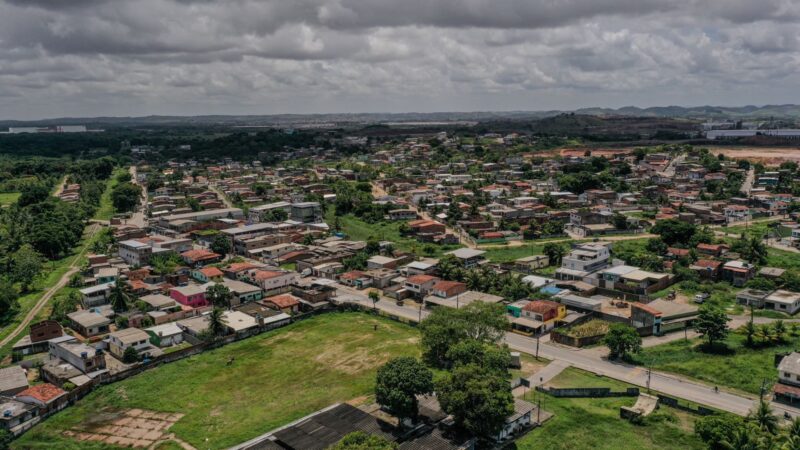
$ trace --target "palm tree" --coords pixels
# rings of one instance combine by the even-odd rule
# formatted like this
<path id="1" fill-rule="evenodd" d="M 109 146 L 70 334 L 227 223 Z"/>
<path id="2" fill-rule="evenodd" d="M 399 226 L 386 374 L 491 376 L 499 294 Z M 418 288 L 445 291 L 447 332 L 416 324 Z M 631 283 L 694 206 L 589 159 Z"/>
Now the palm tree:
<path id="1" fill-rule="evenodd" d="M 795 417 L 787 429 L 788 435 L 791 437 L 795 437 L 800 438 L 800 417 Z"/>
<path id="2" fill-rule="evenodd" d="M 721 447 L 730 450 L 760 450 L 761 446 L 757 437 L 752 428 L 745 426 L 736 429 L 729 440 L 724 440 L 719 443 Z"/>
<path id="3" fill-rule="evenodd" d="M 787 330 L 785 323 L 781 320 L 777 320 L 773 325 L 773 330 L 777 341 L 782 342 L 784 341 Z"/>
<path id="4" fill-rule="evenodd" d="M 208 326 L 208 330 L 211 334 L 214 337 L 223 335 L 226 330 L 226 320 L 223 316 L 223 308 L 214 307 L 208 316 L 209 322 Z"/>
<path id="5" fill-rule="evenodd" d="M 109 301 L 112 307 L 115 312 L 123 312 L 128 310 L 128 305 L 131 300 L 131 296 L 127 285 L 118 278 L 112 287 L 109 293 Z"/>
<path id="6" fill-rule="evenodd" d="M 773 413 L 768 403 L 763 400 L 761 400 L 756 410 L 752 411 L 749 417 L 758 427 L 761 430 L 774 435 L 778 429 L 778 418 Z"/>

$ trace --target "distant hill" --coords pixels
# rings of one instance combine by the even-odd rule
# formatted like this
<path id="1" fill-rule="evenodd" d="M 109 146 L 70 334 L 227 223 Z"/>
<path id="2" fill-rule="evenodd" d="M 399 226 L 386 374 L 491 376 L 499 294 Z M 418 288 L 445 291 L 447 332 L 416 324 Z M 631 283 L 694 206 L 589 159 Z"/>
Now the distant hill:
<path id="1" fill-rule="evenodd" d="M 800 105 L 786 104 L 757 106 L 751 105 L 738 107 L 706 106 L 687 107 L 669 106 L 642 108 L 631 106 L 616 109 L 595 107 L 583 108 L 573 111 L 499 111 L 408 113 L 344 113 L 310 114 L 246 115 L 163 116 L 121 117 L 70 117 L 46 119 L 32 121 L 0 120 L 0 130 L 7 127 L 22 126 L 85 125 L 97 128 L 141 126 L 150 127 L 182 125 L 187 126 L 314 126 L 333 125 L 340 126 L 375 123 L 472 122 L 488 122 L 500 120 L 537 120 L 572 113 L 584 116 L 624 116 L 631 117 L 707 119 L 800 119 Z"/>

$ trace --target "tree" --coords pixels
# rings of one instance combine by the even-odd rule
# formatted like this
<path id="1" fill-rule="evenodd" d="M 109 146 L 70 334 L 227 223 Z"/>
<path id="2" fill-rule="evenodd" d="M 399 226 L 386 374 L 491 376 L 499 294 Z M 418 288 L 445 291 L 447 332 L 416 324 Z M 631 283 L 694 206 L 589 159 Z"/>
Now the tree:
<path id="1" fill-rule="evenodd" d="M 660 235 L 661 239 L 669 246 L 672 246 L 678 243 L 688 244 L 692 238 L 696 231 L 696 226 L 690 223 L 677 220 L 677 219 L 658 220 L 651 230 L 652 233 Z"/>
<path id="2" fill-rule="evenodd" d="M 448 353 L 451 348 L 462 340 L 471 339 L 488 344 L 497 344 L 503 336 L 509 325 L 501 305 L 479 302 L 473 302 L 465 307 L 457 309 L 445 308 L 436 308 L 420 325 L 422 351 L 424 360 L 433 366 L 442 368 L 451 366 L 452 362 L 448 357 Z"/>
<path id="3" fill-rule="evenodd" d="M 27 292 L 33 282 L 40 273 L 43 267 L 43 260 L 40 254 L 29 244 L 26 244 L 21 247 L 15 253 L 11 255 L 11 276 L 14 281 L 19 282 L 23 292 Z"/>
<path id="4" fill-rule="evenodd" d="M 473 339 L 467 339 L 459 342 L 454 345 L 448 350 L 447 357 L 452 363 L 454 367 L 471 364 L 475 364 L 485 369 L 503 376 L 507 378 L 509 374 L 508 370 L 511 362 L 511 357 L 510 352 L 507 346 L 500 346 L 492 344 L 486 344 Z"/>
<path id="5" fill-rule="evenodd" d="M 619 213 L 615 213 L 612 217 L 612 221 L 614 226 L 617 230 L 627 230 L 628 226 L 628 218 L 624 215 Z"/>
<path id="6" fill-rule="evenodd" d="M 211 302 L 213 306 L 220 308 L 230 308 L 231 305 L 230 301 L 232 297 L 232 293 L 228 287 L 222 284 L 217 283 L 207 288 L 206 293 L 206 298 Z"/>
<path id="7" fill-rule="evenodd" d="M 113 206 L 117 212 L 126 212 L 133 211 L 140 203 L 142 194 L 140 186 L 127 182 L 116 184 L 113 189 L 111 195 Z"/>
<path id="8" fill-rule="evenodd" d="M 397 450 L 398 447 L 396 443 L 388 441 L 380 436 L 371 435 L 362 431 L 356 431 L 346 435 L 337 443 L 329 448 L 328 450 Z"/>
<path id="9" fill-rule="evenodd" d="M 231 243 L 229 238 L 224 235 L 220 234 L 215 237 L 212 242 L 210 246 L 211 251 L 218 254 L 223 255 L 227 255 L 231 250 Z"/>
<path id="10" fill-rule="evenodd" d="M 126 348 L 123 354 L 123 362 L 127 364 L 135 363 L 139 360 L 139 356 L 137 350 L 132 346 Z"/>
<path id="11" fill-rule="evenodd" d="M 610 358 L 626 358 L 629 354 L 638 352 L 641 348 L 642 340 L 636 329 L 628 325 L 621 323 L 615 323 L 610 326 L 608 331 L 603 339 L 603 343 L 610 349 Z"/>
<path id="12" fill-rule="evenodd" d="M 543 253 L 548 256 L 549 264 L 553 266 L 560 265 L 564 255 L 566 254 L 565 248 L 560 244 L 551 242 L 546 244 L 543 248 Z"/>
<path id="13" fill-rule="evenodd" d="M 774 435 L 778 429 L 778 418 L 773 413 L 771 407 L 768 402 L 767 402 L 762 399 L 759 403 L 758 407 L 749 414 L 748 419 L 755 423 L 761 431 Z"/>
<path id="14" fill-rule="evenodd" d="M 109 293 L 109 302 L 115 312 L 123 312 L 129 310 L 129 304 L 131 301 L 131 296 L 127 284 L 117 278 Z"/>
<path id="15" fill-rule="evenodd" d="M 410 357 L 400 357 L 389 361 L 378 370 L 375 391 L 377 403 L 385 407 L 400 419 L 401 425 L 404 419 L 411 419 L 412 423 L 417 420 L 418 410 L 417 396 L 431 393 L 434 388 L 432 372 L 416 358 Z"/>
<path id="16" fill-rule="evenodd" d="M 375 290 L 370 290 L 368 294 L 369 299 L 371 300 L 373 305 L 373 309 L 377 308 L 376 307 L 377 302 L 379 301 L 380 297 L 377 291 Z"/>
<path id="17" fill-rule="evenodd" d="M 227 331 L 226 320 L 223 315 L 223 309 L 216 307 L 215 306 L 208 315 L 208 331 L 212 338 L 223 335 Z"/>
<path id="18" fill-rule="evenodd" d="M 647 240 L 646 250 L 654 255 L 662 255 L 667 252 L 668 248 L 665 242 L 659 237 L 654 237 L 656 238 L 651 238 Z"/>
<path id="19" fill-rule="evenodd" d="M 705 305 L 700 308 L 698 316 L 694 323 L 694 329 L 707 340 L 708 348 L 711 349 L 714 347 L 714 343 L 722 340 L 726 338 L 728 334 L 727 322 L 730 320 L 722 309 L 709 305 Z"/>
<path id="20" fill-rule="evenodd" d="M 436 391 L 442 409 L 447 413 L 453 415 L 456 424 L 482 440 L 490 440 L 503 428 L 506 418 L 514 412 L 514 401 L 509 381 L 504 377 L 473 364 L 455 367 L 451 372 L 445 375 L 437 385 Z"/>
<path id="21" fill-rule="evenodd" d="M 20 195 L 17 200 L 17 204 L 22 207 L 44 201 L 50 196 L 50 190 L 44 183 L 27 183 L 20 188 Z"/>
<path id="22" fill-rule="evenodd" d="M 702 417 L 696 420 L 695 425 L 695 434 L 708 445 L 710 450 L 721 450 L 725 449 L 721 442 L 731 442 L 737 430 L 744 427 L 745 423 L 741 416 L 732 415 L 713 415 Z"/>
<path id="23" fill-rule="evenodd" d="M 17 307 L 19 295 L 11 282 L 5 278 L 0 278 L 0 319 L 7 317 L 9 313 Z"/>

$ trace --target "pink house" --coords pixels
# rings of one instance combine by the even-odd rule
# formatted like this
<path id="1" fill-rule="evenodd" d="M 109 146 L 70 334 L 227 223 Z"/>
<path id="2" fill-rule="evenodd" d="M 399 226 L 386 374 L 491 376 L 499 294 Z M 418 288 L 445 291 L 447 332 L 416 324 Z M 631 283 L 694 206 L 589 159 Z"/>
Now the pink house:
<path id="1" fill-rule="evenodd" d="M 170 297 L 174 300 L 183 305 L 194 307 L 201 307 L 209 305 L 205 295 L 206 291 L 206 285 L 190 285 L 188 286 L 174 287 L 170 289 Z"/>

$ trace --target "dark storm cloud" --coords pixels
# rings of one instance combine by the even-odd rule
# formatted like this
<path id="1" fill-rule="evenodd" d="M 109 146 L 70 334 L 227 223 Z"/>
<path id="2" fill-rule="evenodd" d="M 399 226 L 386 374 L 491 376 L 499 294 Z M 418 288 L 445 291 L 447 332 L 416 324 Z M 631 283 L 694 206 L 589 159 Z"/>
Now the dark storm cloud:
<path id="1" fill-rule="evenodd" d="M 67 0 L 0 0 L 0 96 L 22 95 L 29 103 L 0 102 L 0 116 L 11 117 L 63 114 L 101 114 L 247 112 L 359 110 L 530 109 L 569 108 L 600 102 L 606 105 L 678 103 L 764 103 L 776 99 L 792 102 L 800 66 L 800 46 L 797 35 L 800 2 L 789 0 L 321 0 Z M 196 111 L 197 104 L 207 104 L 208 111 Z M 97 111 L 98 105 L 114 105 Z"/>

